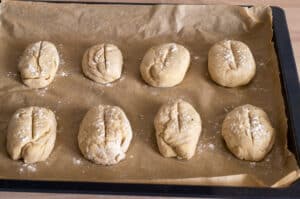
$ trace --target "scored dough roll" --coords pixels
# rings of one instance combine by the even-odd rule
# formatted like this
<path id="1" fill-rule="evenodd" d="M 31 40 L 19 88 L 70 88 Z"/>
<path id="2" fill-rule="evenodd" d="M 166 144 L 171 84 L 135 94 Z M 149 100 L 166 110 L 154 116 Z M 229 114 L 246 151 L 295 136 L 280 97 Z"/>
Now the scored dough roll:
<path id="1" fill-rule="evenodd" d="M 132 132 L 130 124 L 125 114 L 122 109 L 116 106 L 103 105 L 99 105 L 89 110 L 82 121 L 80 127 L 78 137 L 78 141 L 79 147 L 81 151 L 85 158 L 97 164 L 107 165 L 111 165 L 116 164 L 125 158 L 125 154 L 130 144 L 132 137 Z"/>
<path id="2" fill-rule="evenodd" d="M 213 45 L 209 51 L 208 56 L 208 70 L 211 77 L 215 82 L 222 86 L 227 87 L 235 87 L 245 85 L 249 83 L 253 78 L 255 74 L 256 70 L 256 66 L 254 58 L 250 50 L 247 45 L 239 41 L 229 40 L 223 40 Z"/>
<path id="3" fill-rule="evenodd" d="M 20 72 L 22 80 L 24 84 L 31 88 L 42 88 L 48 86 L 53 80 L 58 69 L 59 63 L 59 55 L 55 45 L 47 41 L 40 41 L 29 45 L 25 50 L 21 58 L 19 63 L 18 68 Z"/>
<path id="4" fill-rule="evenodd" d="M 140 68 L 141 75 L 144 80 L 150 85 L 156 87 L 172 87 L 179 84 L 183 80 L 186 73 L 188 69 L 190 62 L 190 54 L 188 50 L 184 46 L 174 43 L 169 43 L 160 45 L 151 48 L 147 51 L 141 63 Z"/>
<path id="5" fill-rule="evenodd" d="M 196 148 L 201 132 L 201 120 L 200 116 L 194 108 L 189 103 L 179 99 L 172 102 L 164 104 L 159 110 L 154 120 L 154 124 L 156 132 L 157 143 L 159 148 L 160 153 L 165 157 L 176 157 L 179 159 L 190 159 L 194 155 Z"/>
<path id="6" fill-rule="evenodd" d="M 87 49 L 83 57 L 82 64 L 82 69 L 84 74 L 90 79 L 96 82 L 104 84 L 112 82 L 120 78 L 122 73 L 123 61 L 122 54 L 118 47 L 112 44 L 97 44 Z"/>
<path id="7" fill-rule="evenodd" d="M 50 110 L 45 108 L 32 106 L 34 107 L 21 108 L 17 110 L 13 115 L 9 122 L 7 134 L 7 149 L 8 153 L 13 160 L 23 159 L 25 163 L 33 163 L 46 160 L 52 151 L 54 147 L 56 138 L 56 132 L 57 124 L 54 113 Z"/>
<path id="8" fill-rule="evenodd" d="M 258 161 L 262 160 L 271 149 L 274 143 L 275 134 L 274 130 L 266 113 L 261 109 L 252 105 L 247 104 L 247 105 L 240 106 L 234 109 L 226 115 L 222 125 L 222 135 L 225 141 L 228 148 L 234 155 L 240 159 L 245 160 L 254 161 Z"/>

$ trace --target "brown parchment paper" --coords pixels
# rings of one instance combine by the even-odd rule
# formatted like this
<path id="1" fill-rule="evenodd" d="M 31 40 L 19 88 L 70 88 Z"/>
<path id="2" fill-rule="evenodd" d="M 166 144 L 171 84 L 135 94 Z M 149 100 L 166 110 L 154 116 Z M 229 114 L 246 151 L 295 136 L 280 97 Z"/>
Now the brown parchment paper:
<path id="1" fill-rule="evenodd" d="M 249 8 L 243 8 L 236 6 L 212 5 L 102 5 L 24 2 L 15 1 L 3 1 L 0 5 L 0 142 L 0 178 L 74 181 L 156 183 L 239 186 L 267 186 L 278 187 L 287 186 L 299 177 L 299 171 L 294 156 L 287 150 L 287 123 L 282 96 L 277 62 L 272 40 L 272 16 L 270 7 L 260 6 Z M 80 122 L 89 108 L 102 103 L 120 106 L 124 109 L 132 125 L 134 136 L 125 160 L 117 165 L 107 167 L 90 163 L 82 157 L 77 145 L 77 135 Z M 53 152 L 47 161 L 31 165 L 25 165 L 18 161 L 10 160 L 5 148 L 5 138 L 8 121 L 16 109 L 32 105 L 48 107 L 56 113 L 58 124 L 58 134 L 56 144 Z M 272 151 L 262 162 L 255 163 L 236 159 L 226 148 L 220 134 L 220 126 L 227 112 L 238 106 L 247 103 L 261 107 L 267 112 L 276 131 L 276 141 Z M 192 104 L 201 115 L 203 123 L 203 131 L 194 157 L 188 161 L 181 161 L 170 158 L 163 158 L 159 153 L 154 134 L 153 119 L 160 106 L 173 98 L 183 98 Z M 207 53 L 212 44 L 224 38 L 240 40 L 248 44 L 254 55 L 257 66 L 257 73 L 253 81 L 247 86 L 229 89 L 218 86 L 210 79 L 207 69 Z M 172 88 L 154 88 L 146 85 L 139 74 L 139 64 L 147 49 L 154 45 L 166 42 L 176 42 L 187 47 L 192 55 L 190 68 L 181 84 Z M 39 40 L 48 40 L 55 43 L 60 54 L 61 62 L 54 82 L 45 89 L 31 89 L 23 85 L 17 70 L 17 63 L 26 45 Z M 89 46 L 103 42 L 113 43 L 121 48 L 124 58 L 124 69 L 121 79 L 107 86 L 95 83 L 84 77 L 81 71 L 81 60 L 84 52 Z"/>

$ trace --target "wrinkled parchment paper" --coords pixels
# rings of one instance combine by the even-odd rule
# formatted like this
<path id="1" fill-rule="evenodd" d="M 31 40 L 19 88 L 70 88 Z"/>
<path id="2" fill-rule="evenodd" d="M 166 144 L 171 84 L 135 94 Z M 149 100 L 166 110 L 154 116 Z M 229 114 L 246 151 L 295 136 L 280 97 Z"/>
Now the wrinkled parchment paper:
<path id="1" fill-rule="evenodd" d="M 126 182 L 242 186 L 265 186 L 280 187 L 289 185 L 299 177 L 298 167 L 294 157 L 287 149 L 287 124 L 280 83 L 277 61 L 272 41 L 272 16 L 270 7 L 241 8 L 236 6 L 170 5 L 100 5 L 3 1 L 0 8 L 0 150 L 0 178 L 76 181 Z M 77 145 L 77 135 L 80 122 L 88 109 L 101 103 L 120 106 L 124 109 L 132 125 L 134 136 L 125 160 L 117 165 L 107 167 L 93 164 L 82 157 Z M 8 121 L 16 109 L 32 105 L 48 107 L 56 113 L 58 124 L 58 135 L 54 151 L 46 162 L 29 165 L 9 159 L 5 146 L 5 138 Z M 226 148 L 220 134 L 221 124 L 227 112 L 238 106 L 247 103 L 261 107 L 267 112 L 276 131 L 276 141 L 272 151 L 262 162 L 255 163 L 236 159 Z M 191 103 L 201 115 L 203 123 L 203 131 L 194 157 L 188 162 L 170 158 L 163 158 L 159 153 L 154 134 L 153 119 L 160 106 L 173 98 L 182 98 Z M 248 44 L 254 55 L 257 66 L 257 72 L 253 81 L 247 86 L 229 89 L 218 86 L 210 79 L 207 69 L 207 53 L 212 44 L 225 38 L 240 40 Z M 146 85 L 139 74 L 139 64 L 147 49 L 154 45 L 165 42 L 176 42 L 185 46 L 189 49 L 192 58 L 190 68 L 181 84 L 172 88 L 154 88 Z M 17 64 L 20 56 L 28 44 L 40 40 L 47 40 L 55 43 L 60 54 L 60 65 L 54 82 L 45 89 L 31 89 L 23 85 L 17 70 Z M 104 42 L 112 43 L 120 47 L 124 57 L 124 69 L 121 79 L 106 86 L 95 83 L 84 77 L 81 71 L 81 61 L 84 51 L 91 45 Z"/>

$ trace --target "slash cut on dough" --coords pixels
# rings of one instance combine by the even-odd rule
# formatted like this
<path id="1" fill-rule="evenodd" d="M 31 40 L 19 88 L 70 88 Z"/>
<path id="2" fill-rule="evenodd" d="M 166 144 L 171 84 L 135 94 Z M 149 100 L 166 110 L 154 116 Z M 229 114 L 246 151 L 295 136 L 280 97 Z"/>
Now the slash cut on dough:
<path id="1" fill-rule="evenodd" d="M 172 102 L 164 104 L 159 110 L 155 117 L 154 124 L 156 132 L 156 138 L 160 153 L 165 157 L 176 157 L 179 159 L 188 159 L 192 158 L 195 152 L 202 128 L 201 125 L 201 120 L 200 116 L 193 106 L 183 100 L 179 99 Z"/>

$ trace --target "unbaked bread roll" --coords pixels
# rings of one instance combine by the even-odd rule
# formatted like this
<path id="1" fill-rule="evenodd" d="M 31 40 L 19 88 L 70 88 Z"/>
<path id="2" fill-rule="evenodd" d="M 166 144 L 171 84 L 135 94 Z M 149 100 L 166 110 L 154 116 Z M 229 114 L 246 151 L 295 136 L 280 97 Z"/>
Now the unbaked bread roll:
<path id="1" fill-rule="evenodd" d="M 7 150 L 9 154 L 13 160 L 23 159 L 24 163 L 33 163 L 46 160 L 48 158 L 54 147 L 56 138 L 56 132 L 57 124 L 54 113 L 50 110 L 45 108 L 32 106 L 34 107 L 21 108 L 17 110 L 13 115 L 10 121 L 8 126 L 7 137 Z"/>
<path id="2" fill-rule="evenodd" d="M 93 162 L 97 164 L 107 165 L 111 165 L 116 164 L 125 158 L 125 154 L 130 144 L 132 137 L 132 132 L 130 124 L 125 114 L 122 109 L 116 106 L 100 105 L 95 107 L 88 111 L 81 123 L 78 138 L 79 147 L 84 157 Z"/>
<path id="3" fill-rule="evenodd" d="M 96 82 L 104 84 L 112 82 L 120 78 L 122 73 L 123 61 L 122 54 L 118 47 L 112 44 L 99 44 L 91 47 L 87 49 L 83 57 L 82 64 L 82 68 L 83 72 L 87 77 Z"/>
<path id="4" fill-rule="evenodd" d="M 151 48 L 147 51 L 141 63 L 140 68 L 141 75 L 144 80 L 150 85 L 156 87 L 172 87 L 180 83 L 184 78 L 189 66 L 190 62 L 190 54 L 188 50 L 184 46 L 174 43 L 168 43 L 166 44 L 159 45 Z"/>
<path id="5" fill-rule="evenodd" d="M 194 108 L 189 103 L 180 99 L 163 105 L 159 110 L 155 117 L 154 124 L 156 132 L 156 136 L 159 149 L 160 153 L 165 157 L 176 157 L 179 159 L 190 159 L 194 155 L 196 148 L 201 132 L 201 120 L 200 116 Z"/>
<path id="6" fill-rule="evenodd" d="M 213 45 L 209 51 L 208 56 L 208 67 L 209 73 L 212 79 L 217 83 L 225 87 L 236 87 L 248 84 L 254 76 L 256 71 L 256 66 L 255 61 L 251 52 L 247 45 L 239 41 L 229 40 L 223 40 Z"/>
<path id="7" fill-rule="evenodd" d="M 274 141 L 274 130 L 271 125 L 270 121 L 266 113 L 261 109 L 257 107 L 250 105 L 244 105 L 236 108 L 226 115 L 225 119 L 222 125 L 222 135 L 225 141 L 227 146 L 232 153 L 238 158 L 244 160 L 254 161 L 258 161 L 262 160 L 265 156 L 271 149 L 273 145 Z"/>
<path id="8" fill-rule="evenodd" d="M 31 88 L 42 88 L 48 86 L 53 80 L 58 69 L 59 63 L 59 55 L 55 45 L 49 42 L 45 41 L 40 41 L 29 45 L 25 50 L 21 58 L 18 66 L 21 76 L 22 80 L 24 84 Z"/>

